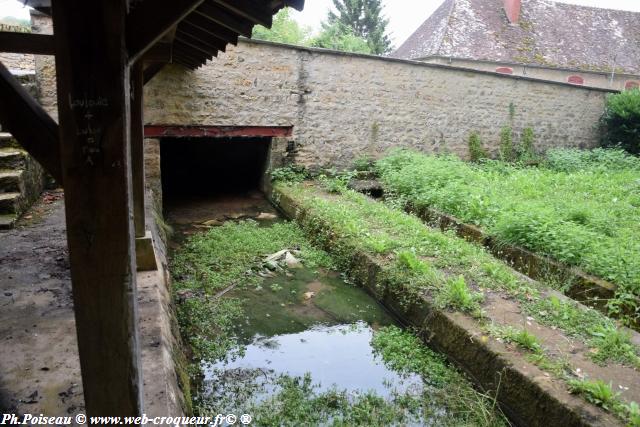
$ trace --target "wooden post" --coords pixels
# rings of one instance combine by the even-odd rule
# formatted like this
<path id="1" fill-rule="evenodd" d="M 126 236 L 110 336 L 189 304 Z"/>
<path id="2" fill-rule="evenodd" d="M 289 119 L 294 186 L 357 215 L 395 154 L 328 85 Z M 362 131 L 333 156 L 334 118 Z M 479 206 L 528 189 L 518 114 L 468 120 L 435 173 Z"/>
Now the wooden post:
<path id="1" fill-rule="evenodd" d="M 131 154 L 134 213 L 135 237 L 140 238 L 145 236 L 145 212 L 144 199 L 145 195 L 144 180 L 144 149 L 143 145 L 144 141 L 143 104 L 144 70 L 142 58 L 134 64 L 131 69 L 131 91 L 132 95 L 131 112 Z"/>
<path id="2" fill-rule="evenodd" d="M 56 49 L 56 64 L 62 167 L 65 187 L 65 206 L 76 324 L 86 411 L 88 416 L 136 416 L 142 413 L 142 389 L 137 324 L 133 213 L 129 136 L 130 108 L 129 65 L 125 43 L 126 0 L 66 0 L 52 2 Z"/>

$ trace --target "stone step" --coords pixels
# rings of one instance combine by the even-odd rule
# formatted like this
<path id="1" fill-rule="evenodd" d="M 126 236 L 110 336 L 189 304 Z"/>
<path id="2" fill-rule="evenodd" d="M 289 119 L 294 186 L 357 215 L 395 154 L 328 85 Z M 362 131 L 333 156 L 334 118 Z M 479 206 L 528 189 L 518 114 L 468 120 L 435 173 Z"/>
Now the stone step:
<path id="1" fill-rule="evenodd" d="M 17 192 L 11 193 L 0 193 L 0 215 L 11 215 L 19 213 L 19 209 L 21 194 Z"/>
<path id="2" fill-rule="evenodd" d="M 25 152 L 21 150 L 13 148 L 0 148 L 0 169 L 6 170 L 9 169 L 15 170 L 16 169 L 23 169 L 25 165 Z"/>
<path id="3" fill-rule="evenodd" d="M 23 170 L 0 170 L 0 193 L 22 192 L 22 180 Z"/>
<path id="4" fill-rule="evenodd" d="M 14 225 L 17 220 L 17 215 L 13 214 L 9 214 L 5 215 L 4 214 L 0 214 L 0 230 L 9 229 L 13 228 Z"/>
<path id="5" fill-rule="evenodd" d="M 0 149 L 9 148 L 17 148 L 20 146 L 19 145 L 15 139 L 10 133 L 6 132 L 0 132 Z"/>

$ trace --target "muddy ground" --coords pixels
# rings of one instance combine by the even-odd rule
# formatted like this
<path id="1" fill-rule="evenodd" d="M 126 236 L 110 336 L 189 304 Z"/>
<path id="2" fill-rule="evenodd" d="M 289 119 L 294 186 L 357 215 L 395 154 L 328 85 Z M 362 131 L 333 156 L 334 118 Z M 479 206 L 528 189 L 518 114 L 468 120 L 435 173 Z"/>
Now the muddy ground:
<path id="1" fill-rule="evenodd" d="M 4 413 L 27 414 L 45 414 L 49 416 L 60 416 L 82 412 L 84 408 L 73 308 L 66 238 L 63 196 L 61 192 L 47 192 L 23 217 L 14 229 L 0 232 L 0 408 Z"/>

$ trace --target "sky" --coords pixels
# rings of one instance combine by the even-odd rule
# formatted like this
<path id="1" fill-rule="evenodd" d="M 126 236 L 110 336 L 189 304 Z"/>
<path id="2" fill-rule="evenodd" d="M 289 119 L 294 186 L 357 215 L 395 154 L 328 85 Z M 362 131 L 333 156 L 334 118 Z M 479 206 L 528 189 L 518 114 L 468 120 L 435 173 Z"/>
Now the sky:
<path id="1" fill-rule="evenodd" d="M 390 21 L 389 30 L 393 42 L 397 47 L 404 41 L 442 4 L 443 0 L 383 0 L 384 8 L 384 13 Z M 304 12 L 297 12 L 293 14 L 294 18 L 303 25 L 308 26 L 315 30 L 320 29 L 320 23 L 326 18 L 327 12 L 332 5 L 332 0 L 306 0 Z M 555 0 L 560 2 L 592 6 L 635 11 L 640 12 L 640 0 Z M 28 18 L 28 12 L 18 0 L 0 0 L 0 16 L 12 16 Z"/>

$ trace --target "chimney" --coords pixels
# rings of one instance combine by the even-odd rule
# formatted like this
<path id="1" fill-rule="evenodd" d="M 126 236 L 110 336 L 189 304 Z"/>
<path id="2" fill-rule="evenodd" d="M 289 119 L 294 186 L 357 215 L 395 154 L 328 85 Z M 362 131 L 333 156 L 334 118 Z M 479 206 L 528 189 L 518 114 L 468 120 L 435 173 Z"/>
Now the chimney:
<path id="1" fill-rule="evenodd" d="M 504 0 L 504 8 L 507 16 L 511 24 L 518 24 L 521 8 L 521 0 Z"/>

